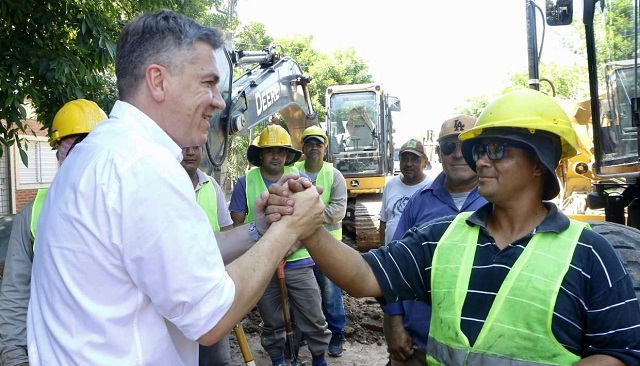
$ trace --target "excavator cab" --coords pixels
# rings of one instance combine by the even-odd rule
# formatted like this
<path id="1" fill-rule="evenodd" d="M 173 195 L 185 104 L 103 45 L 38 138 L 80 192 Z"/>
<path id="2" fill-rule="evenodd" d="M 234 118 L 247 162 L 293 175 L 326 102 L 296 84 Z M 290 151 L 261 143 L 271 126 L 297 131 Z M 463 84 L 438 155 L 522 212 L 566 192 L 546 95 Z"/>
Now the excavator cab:
<path id="1" fill-rule="evenodd" d="M 362 252 L 379 246 L 379 222 L 377 216 L 380 212 L 382 191 L 388 178 L 393 175 L 394 159 L 393 129 L 392 112 L 400 111 L 400 100 L 386 93 L 381 84 L 371 83 L 370 84 L 336 85 L 327 88 L 326 99 L 327 133 L 329 138 L 328 159 L 344 176 L 348 194 L 347 213 L 343 221 L 343 236 L 355 241 L 354 246 Z"/>

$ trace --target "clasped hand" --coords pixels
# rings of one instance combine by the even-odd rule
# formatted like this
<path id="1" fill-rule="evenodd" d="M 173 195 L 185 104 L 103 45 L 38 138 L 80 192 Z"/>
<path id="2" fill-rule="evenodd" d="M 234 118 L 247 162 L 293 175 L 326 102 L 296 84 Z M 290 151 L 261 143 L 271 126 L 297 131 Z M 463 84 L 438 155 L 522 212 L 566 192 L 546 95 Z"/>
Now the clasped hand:
<path id="1" fill-rule="evenodd" d="M 264 234 L 271 224 L 285 225 L 287 229 L 296 232 L 299 239 L 304 239 L 321 227 L 323 219 L 324 205 L 320 199 L 322 188 L 313 186 L 309 180 L 301 177 L 297 174 L 286 174 L 275 183 L 269 186 L 268 191 L 263 193 L 256 202 L 254 209 L 256 214 L 256 228 L 260 234 Z"/>

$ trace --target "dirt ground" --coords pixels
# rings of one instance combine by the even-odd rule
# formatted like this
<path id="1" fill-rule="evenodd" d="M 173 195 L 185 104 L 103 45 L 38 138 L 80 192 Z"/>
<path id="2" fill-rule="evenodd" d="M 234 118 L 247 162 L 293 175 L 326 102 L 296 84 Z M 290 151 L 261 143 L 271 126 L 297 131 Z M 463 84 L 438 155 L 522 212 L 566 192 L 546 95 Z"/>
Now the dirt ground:
<path id="1" fill-rule="evenodd" d="M 388 360 L 388 355 L 382 329 L 382 312 L 377 302 L 371 298 L 357 299 L 345 294 L 344 298 L 347 323 L 345 328 L 346 338 L 343 355 L 336 358 L 327 355 L 326 359 L 329 365 L 334 366 L 384 366 Z M 260 318 L 256 308 L 244 319 L 242 323 L 256 366 L 271 366 L 271 360 L 260 344 L 259 324 Z M 232 332 L 230 339 L 233 366 L 246 366 L 236 339 Z M 310 365 L 311 357 L 306 347 L 301 347 L 298 360 L 303 364 Z"/>

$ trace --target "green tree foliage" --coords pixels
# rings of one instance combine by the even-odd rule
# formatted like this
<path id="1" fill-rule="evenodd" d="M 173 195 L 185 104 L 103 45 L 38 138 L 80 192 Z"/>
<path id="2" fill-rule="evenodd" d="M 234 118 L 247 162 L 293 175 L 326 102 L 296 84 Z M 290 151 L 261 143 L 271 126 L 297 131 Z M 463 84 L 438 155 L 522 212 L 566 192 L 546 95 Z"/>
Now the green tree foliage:
<path id="1" fill-rule="evenodd" d="M 358 56 L 354 48 L 339 50 L 330 55 L 319 52 L 312 48 L 313 36 L 298 34 L 288 37 L 274 38 L 268 35 L 264 24 L 257 22 L 251 22 L 240 27 L 233 37 L 233 46 L 235 50 L 253 51 L 265 49 L 273 44 L 277 45 L 277 50 L 281 56 L 289 56 L 297 62 L 305 75 L 311 77 L 309 89 L 314 109 L 318 115 L 319 122 L 325 120 L 325 110 L 324 106 L 326 88 L 331 85 L 353 84 L 373 82 L 373 78 L 368 70 L 368 64 Z M 227 162 L 227 177 L 235 182 L 241 175 L 245 173 L 247 168 L 246 153 L 250 138 L 258 135 L 265 126 L 257 126 L 250 136 L 233 136 Z M 239 75 L 243 70 L 234 70 L 235 75 Z"/>
<path id="2" fill-rule="evenodd" d="M 455 109 L 456 113 L 464 114 L 469 116 L 478 117 L 484 108 L 492 98 L 486 95 L 480 95 L 478 96 L 474 96 L 466 98 L 464 103 L 460 106 Z"/>
<path id="3" fill-rule="evenodd" d="M 373 78 L 368 69 L 368 64 L 357 55 L 355 48 L 349 48 L 335 51 L 330 55 L 318 52 L 312 48 L 313 36 L 298 34 L 289 37 L 273 38 L 267 35 L 264 24 L 257 22 L 251 22 L 241 27 L 235 35 L 233 40 L 234 48 L 238 50 L 261 50 L 272 44 L 277 44 L 280 55 L 292 57 L 300 66 L 303 72 L 312 79 L 309 88 L 315 111 L 318 113 L 319 120 L 325 120 L 325 113 L 324 109 L 326 88 L 331 85 L 355 84 L 373 82 Z"/>
<path id="4" fill-rule="evenodd" d="M 106 112 L 110 110 L 116 98 L 114 70 L 115 45 L 119 34 L 126 21 L 143 12 L 160 8 L 168 8 L 195 17 L 203 22 L 234 26 L 238 21 L 224 13 L 226 1 L 218 0 L 98 0 L 91 1 L 73 0 L 28 0 L 18 1 L 0 0 L 0 76 L 0 118 L 4 123 L 0 125 L 0 144 L 8 146 L 18 143 L 23 156 L 23 162 L 27 164 L 23 142 L 17 134 L 33 133 L 22 121 L 28 117 L 25 103 L 30 103 L 44 129 L 48 129 L 57 110 L 68 101 L 79 98 L 95 100 Z"/>
<path id="5" fill-rule="evenodd" d="M 604 37 L 600 37 L 596 48 L 600 51 L 598 55 L 599 60 L 605 61 L 633 59 L 635 54 L 636 31 L 634 31 L 635 22 L 634 24 L 635 15 L 634 2 L 631 0 L 617 0 L 607 2 L 606 17 L 601 18 L 595 17 L 593 23 L 603 22 L 602 26 L 606 26 L 606 30 Z"/>
<path id="6" fill-rule="evenodd" d="M 233 40 L 233 48 L 237 50 L 260 50 L 274 43 L 274 39 L 266 34 L 266 29 L 263 23 L 255 22 L 251 22 L 243 26 L 242 26 L 240 30 L 235 33 Z"/>

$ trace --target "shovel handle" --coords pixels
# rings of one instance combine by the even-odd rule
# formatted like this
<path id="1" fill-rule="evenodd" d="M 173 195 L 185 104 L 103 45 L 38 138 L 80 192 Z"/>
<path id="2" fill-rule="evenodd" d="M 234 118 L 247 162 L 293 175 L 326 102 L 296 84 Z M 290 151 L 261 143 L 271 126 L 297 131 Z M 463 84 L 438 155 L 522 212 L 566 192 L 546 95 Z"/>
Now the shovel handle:
<path id="1" fill-rule="evenodd" d="M 284 271 L 286 263 L 286 259 L 285 259 L 277 266 L 276 271 L 276 275 L 279 280 L 280 278 L 280 280 L 285 278 L 285 273 Z"/>
<path id="2" fill-rule="evenodd" d="M 255 366 L 254 359 L 241 323 L 237 323 L 233 329 L 241 351 L 246 366 Z"/>

